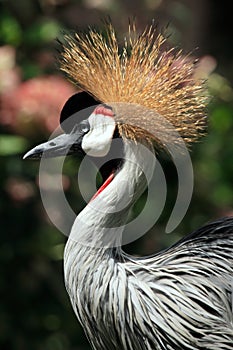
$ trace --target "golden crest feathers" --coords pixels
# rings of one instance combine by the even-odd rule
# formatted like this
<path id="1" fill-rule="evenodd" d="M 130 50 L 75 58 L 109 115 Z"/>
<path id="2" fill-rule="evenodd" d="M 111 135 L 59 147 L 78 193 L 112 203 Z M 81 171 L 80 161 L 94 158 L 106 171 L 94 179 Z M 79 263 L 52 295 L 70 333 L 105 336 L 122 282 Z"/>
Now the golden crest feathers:
<path id="1" fill-rule="evenodd" d="M 65 36 L 66 44 L 62 53 L 61 69 L 66 72 L 79 88 L 89 93 L 96 99 L 113 107 L 115 118 L 119 125 L 119 130 L 123 136 L 133 139 L 147 138 L 153 140 L 157 143 L 176 142 L 178 134 L 188 143 L 195 141 L 205 128 L 206 121 L 205 110 L 208 99 L 206 94 L 205 81 L 195 78 L 195 62 L 188 56 L 184 56 L 181 51 L 177 52 L 173 49 L 162 50 L 166 39 L 153 25 L 147 27 L 141 35 L 137 35 L 136 25 L 129 26 L 128 36 L 124 39 L 123 47 L 120 49 L 115 31 L 111 24 L 107 24 L 104 35 L 92 29 L 87 33 L 77 33 L 73 36 Z M 170 136 L 172 129 L 174 138 Z"/>

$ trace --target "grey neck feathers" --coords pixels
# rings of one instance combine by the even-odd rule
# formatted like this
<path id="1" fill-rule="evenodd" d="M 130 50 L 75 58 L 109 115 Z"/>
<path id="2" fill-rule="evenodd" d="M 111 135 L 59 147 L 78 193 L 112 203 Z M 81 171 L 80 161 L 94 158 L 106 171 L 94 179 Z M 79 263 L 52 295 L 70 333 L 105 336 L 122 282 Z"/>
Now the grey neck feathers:
<path id="1" fill-rule="evenodd" d="M 89 202 L 82 212 L 77 217 L 72 228 L 69 239 L 75 241 L 80 245 L 96 249 L 100 248 L 105 249 L 116 247 L 121 245 L 122 234 L 130 209 L 135 202 L 145 189 L 152 176 L 155 164 L 155 159 L 152 147 L 146 147 L 129 140 L 126 140 L 124 144 L 124 162 L 121 170 L 117 173 L 112 181 L 93 201 Z"/>

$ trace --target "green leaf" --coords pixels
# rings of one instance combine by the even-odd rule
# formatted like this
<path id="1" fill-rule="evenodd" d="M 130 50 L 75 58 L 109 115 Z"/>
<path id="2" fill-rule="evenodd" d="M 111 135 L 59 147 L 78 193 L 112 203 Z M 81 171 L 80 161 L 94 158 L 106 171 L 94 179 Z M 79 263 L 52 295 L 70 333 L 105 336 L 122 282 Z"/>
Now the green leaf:
<path id="1" fill-rule="evenodd" d="M 45 20 L 42 22 L 38 22 L 31 26 L 30 31 L 27 32 L 25 36 L 25 40 L 30 44 L 32 44 L 36 46 L 39 44 L 41 45 L 53 41 L 59 34 L 60 28 L 57 22 L 52 20 Z"/>
<path id="2" fill-rule="evenodd" d="M 0 156 L 7 156 L 24 152 L 27 148 L 28 147 L 28 143 L 26 139 L 22 137 L 13 135 L 1 135 L 0 140 Z"/>
<path id="3" fill-rule="evenodd" d="M 21 43 L 22 37 L 22 31 L 20 26 L 16 19 L 14 17 L 6 16 L 0 18 L 1 19 L 0 28 L 0 39 L 6 44 L 17 46 Z"/>
<path id="4" fill-rule="evenodd" d="M 213 109 L 211 117 L 211 124 L 214 129 L 219 133 L 223 133 L 227 131 L 232 128 L 233 124 L 232 119 L 233 110 L 232 110 L 231 106 L 225 105 L 227 104 L 223 104 L 218 106 L 217 106 Z"/>

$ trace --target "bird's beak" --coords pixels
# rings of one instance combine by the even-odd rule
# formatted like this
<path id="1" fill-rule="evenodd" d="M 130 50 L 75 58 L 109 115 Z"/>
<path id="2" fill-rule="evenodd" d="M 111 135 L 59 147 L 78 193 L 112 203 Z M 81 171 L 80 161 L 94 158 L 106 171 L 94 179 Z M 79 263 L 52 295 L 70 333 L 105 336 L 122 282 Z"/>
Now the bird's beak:
<path id="1" fill-rule="evenodd" d="M 23 157 L 23 159 L 39 159 L 43 156 L 44 157 L 49 158 L 68 155 L 76 153 L 83 153 L 81 146 L 83 136 L 83 132 L 78 132 L 75 129 L 75 133 L 73 130 L 70 134 L 64 134 L 60 135 L 53 139 L 39 145 L 28 151 Z"/>

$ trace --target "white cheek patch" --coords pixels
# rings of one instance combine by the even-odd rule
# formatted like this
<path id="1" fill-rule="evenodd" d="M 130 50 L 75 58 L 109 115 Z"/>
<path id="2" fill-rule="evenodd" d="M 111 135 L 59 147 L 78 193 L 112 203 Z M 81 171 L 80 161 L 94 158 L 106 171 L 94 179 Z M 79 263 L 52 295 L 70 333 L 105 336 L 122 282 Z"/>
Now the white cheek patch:
<path id="1" fill-rule="evenodd" d="M 100 157 L 104 156 L 109 152 L 115 127 L 116 125 L 113 117 L 109 115 L 97 114 L 95 110 L 88 119 L 90 126 L 90 130 L 83 138 L 82 145 L 82 149 L 90 156 Z"/>

